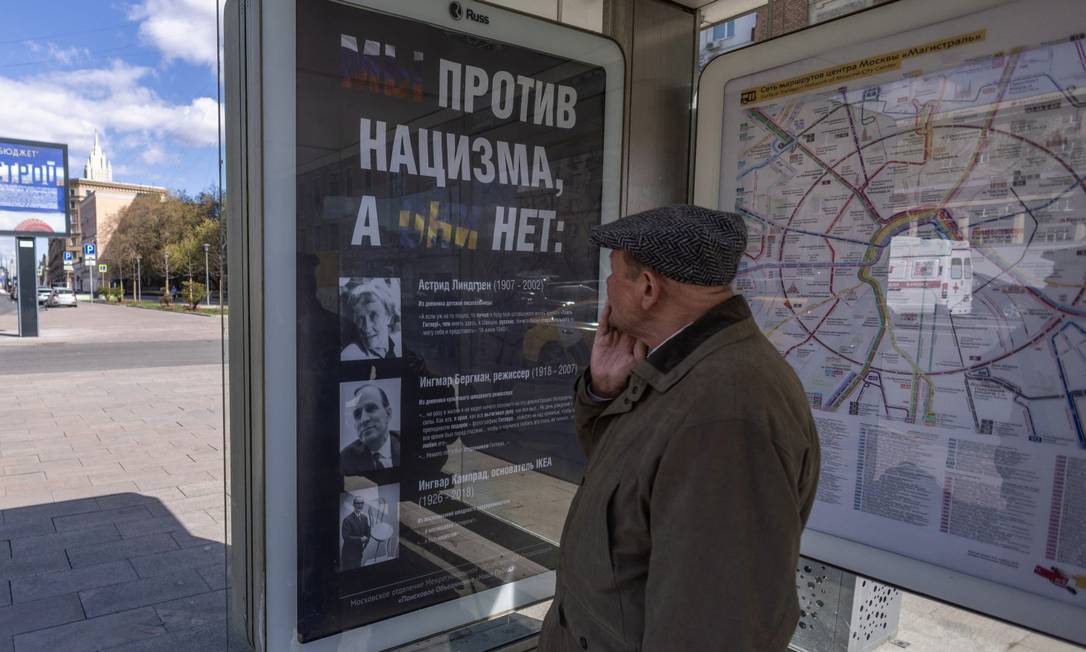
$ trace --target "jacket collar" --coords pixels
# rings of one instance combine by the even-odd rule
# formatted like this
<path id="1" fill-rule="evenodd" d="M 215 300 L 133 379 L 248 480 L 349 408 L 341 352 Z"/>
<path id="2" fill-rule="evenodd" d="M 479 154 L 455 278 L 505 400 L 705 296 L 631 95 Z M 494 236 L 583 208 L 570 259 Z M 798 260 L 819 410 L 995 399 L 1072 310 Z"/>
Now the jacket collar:
<path id="1" fill-rule="evenodd" d="M 664 391 L 680 379 L 703 357 L 713 350 L 749 336 L 756 330 L 748 304 L 741 295 L 736 295 L 709 310 L 675 337 L 668 341 L 635 368 L 634 372 L 659 391 Z"/>
<path id="2" fill-rule="evenodd" d="M 749 337 L 758 332 L 748 305 L 742 295 L 736 295 L 713 308 L 634 367 L 624 392 L 607 407 L 601 416 L 615 415 L 630 411 L 649 386 L 660 392 L 664 392 L 681 379 L 699 361 L 714 350 Z"/>

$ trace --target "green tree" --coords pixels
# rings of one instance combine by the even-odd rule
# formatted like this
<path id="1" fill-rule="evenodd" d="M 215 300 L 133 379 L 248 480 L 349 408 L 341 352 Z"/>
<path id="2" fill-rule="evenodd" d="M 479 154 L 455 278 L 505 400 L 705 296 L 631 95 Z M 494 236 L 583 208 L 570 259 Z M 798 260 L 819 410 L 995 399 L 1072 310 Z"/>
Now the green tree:
<path id="1" fill-rule="evenodd" d="M 185 243 L 195 234 L 200 226 L 209 220 L 217 223 L 220 212 L 210 193 L 203 193 L 196 198 L 177 196 L 140 195 L 119 214 L 116 227 L 106 249 L 100 252 L 100 260 L 109 264 L 121 278 L 135 271 L 137 255 L 141 260 L 142 273 L 149 287 L 153 279 L 161 280 L 164 286 L 168 264 L 171 286 L 177 285 L 172 278 L 179 276 L 189 278 L 196 275 L 197 267 L 202 272 L 204 251 L 200 248 L 198 262 L 191 249 L 191 243 Z"/>

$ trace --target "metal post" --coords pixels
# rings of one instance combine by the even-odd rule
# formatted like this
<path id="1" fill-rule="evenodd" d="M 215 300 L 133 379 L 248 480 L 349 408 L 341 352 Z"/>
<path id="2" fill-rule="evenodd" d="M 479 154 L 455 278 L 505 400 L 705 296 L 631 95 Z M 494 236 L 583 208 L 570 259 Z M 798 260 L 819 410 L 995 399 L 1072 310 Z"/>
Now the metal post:
<path id="1" fill-rule="evenodd" d="M 170 291 L 169 270 L 169 252 L 164 250 L 165 262 L 165 283 L 164 292 L 170 297 L 169 301 L 172 305 L 173 297 Z"/>
<path id="2" fill-rule="evenodd" d="M 141 255 L 136 255 L 137 269 L 137 274 L 136 297 L 136 301 L 140 302 L 142 298 L 142 294 L 141 261 Z"/>
<path id="3" fill-rule="evenodd" d="M 90 302 L 93 303 L 95 298 L 95 268 L 97 264 L 97 259 L 95 256 L 95 262 L 89 265 L 90 275 Z"/>
<path id="4" fill-rule="evenodd" d="M 210 290 L 209 269 L 209 265 L 208 258 L 210 245 L 207 242 L 202 244 L 205 255 L 205 284 L 206 302 L 210 307 L 210 298 L 211 294 Z"/>
<path id="5" fill-rule="evenodd" d="M 16 237 L 16 243 L 17 271 L 18 313 L 19 333 L 20 337 L 38 337 L 38 325 L 37 280 L 35 252 L 35 239 L 31 237 Z"/>

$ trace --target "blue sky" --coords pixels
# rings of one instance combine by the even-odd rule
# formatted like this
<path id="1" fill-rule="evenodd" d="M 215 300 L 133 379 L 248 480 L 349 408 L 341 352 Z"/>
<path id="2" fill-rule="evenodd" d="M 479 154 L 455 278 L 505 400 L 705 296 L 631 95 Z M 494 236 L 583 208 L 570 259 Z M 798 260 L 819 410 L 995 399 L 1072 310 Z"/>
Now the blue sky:
<path id="1" fill-rule="evenodd" d="M 80 176 L 97 129 L 118 181 L 156 185 L 196 193 L 217 183 L 215 39 L 215 0 L 50 0 L 46 2 L 4 3 L 4 27 L 0 36 L 0 136 L 68 143 L 72 176 Z"/>
<path id="2" fill-rule="evenodd" d="M 67 143 L 71 177 L 80 177 L 97 129 L 117 181 L 161 186 L 194 194 L 218 184 L 215 0 L 49 0 L 42 2 L 3 2 L 4 25 L 0 38 L 0 137 Z M 14 238 L 0 237 L 0 256 L 14 248 Z"/>

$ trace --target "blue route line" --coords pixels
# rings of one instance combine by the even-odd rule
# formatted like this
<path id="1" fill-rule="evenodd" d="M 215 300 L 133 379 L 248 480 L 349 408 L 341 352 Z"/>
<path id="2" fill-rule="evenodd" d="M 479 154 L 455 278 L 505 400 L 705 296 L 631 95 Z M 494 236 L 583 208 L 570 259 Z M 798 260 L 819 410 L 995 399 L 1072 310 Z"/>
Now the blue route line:
<path id="1" fill-rule="evenodd" d="M 1053 347 L 1053 352 L 1056 358 L 1060 379 L 1063 386 L 1070 410 L 1071 410 L 1078 439 L 1081 447 L 1086 449 L 1086 433 L 1083 428 L 1081 416 L 1075 401 L 1075 396 L 1068 384 L 1065 371 L 1056 345 L 1055 338 L 1068 328 L 1073 327 L 1079 331 L 1081 335 L 1086 335 L 1086 330 L 1074 322 L 1067 322 L 1064 326 L 1051 335 L 1050 339 Z"/>

